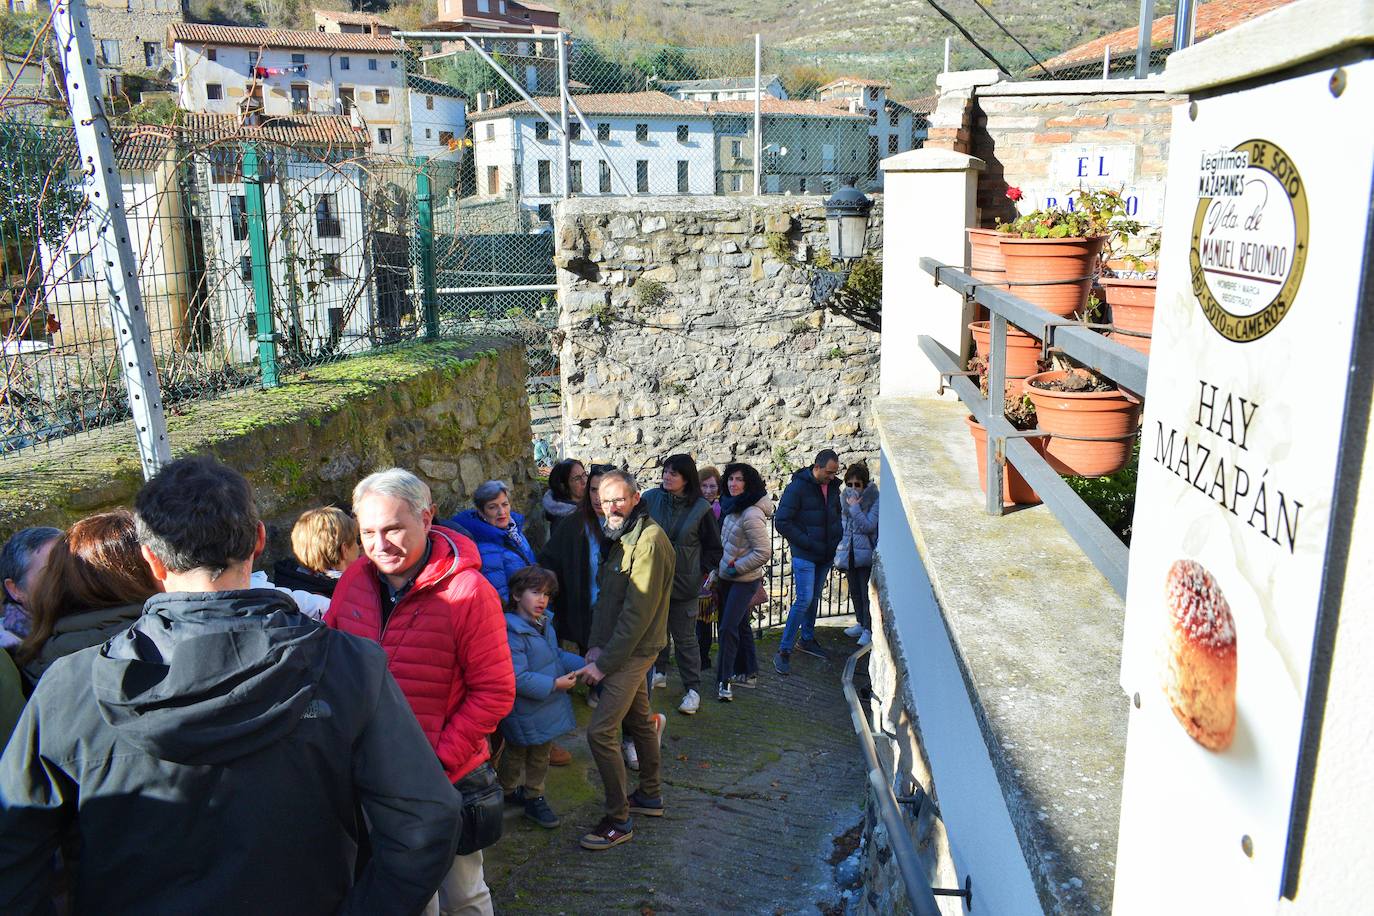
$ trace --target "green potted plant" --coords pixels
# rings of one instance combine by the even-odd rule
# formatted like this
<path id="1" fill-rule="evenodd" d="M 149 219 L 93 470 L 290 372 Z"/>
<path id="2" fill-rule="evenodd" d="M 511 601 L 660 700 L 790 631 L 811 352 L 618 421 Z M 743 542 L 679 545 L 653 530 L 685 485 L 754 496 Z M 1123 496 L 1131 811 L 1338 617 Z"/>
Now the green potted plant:
<path id="1" fill-rule="evenodd" d="M 1137 397 L 1087 369 L 1071 368 L 1040 373 L 1026 379 L 1026 395 L 1035 407 L 1039 428 L 1051 435 L 1044 449 L 1045 458 L 1062 476 L 1100 477 L 1121 469 L 1129 462 L 1134 438 L 1139 426 L 1142 401 Z"/>
<path id="2" fill-rule="evenodd" d="M 1020 381 L 1008 380 L 1004 403 L 1004 416 L 1016 430 L 1033 430 L 1038 425 L 1035 407 L 1023 390 Z M 1040 497 L 1011 463 L 1007 461 L 1003 476 L 1003 503 L 1013 505 L 1035 505 L 1041 502 Z M 980 489 L 987 494 L 987 429 L 971 415 L 964 418 L 974 442 Z M 969 370 L 979 373 L 980 389 L 985 397 L 988 392 L 988 366 L 985 359 L 975 357 L 968 362 Z M 1046 436 L 1027 437 L 1032 447 L 1043 452 Z"/>
<path id="3" fill-rule="evenodd" d="M 1080 189 L 1068 195 L 1065 207 L 1042 208 L 1021 215 L 1011 222 L 997 224 L 1001 233 L 1000 248 L 1006 268 L 1005 276 L 1014 294 L 1056 315 L 1067 316 L 1084 311 L 1103 248 L 1123 237 L 1139 233 L 1140 223 L 1130 218 L 1121 192 L 1109 189 L 1090 190 Z M 1007 196 L 1015 201 L 1020 197 L 1020 189 L 1008 188 Z"/>

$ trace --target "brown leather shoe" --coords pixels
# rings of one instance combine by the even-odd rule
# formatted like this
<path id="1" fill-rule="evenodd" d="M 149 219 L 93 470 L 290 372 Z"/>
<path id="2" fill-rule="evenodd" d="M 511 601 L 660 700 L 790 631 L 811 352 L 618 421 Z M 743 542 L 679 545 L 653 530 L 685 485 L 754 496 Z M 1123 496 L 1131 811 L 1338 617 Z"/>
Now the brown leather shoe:
<path id="1" fill-rule="evenodd" d="M 550 766 L 566 766 L 572 761 L 572 754 L 567 750 L 554 743 L 550 748 L 549 759 Z"/>

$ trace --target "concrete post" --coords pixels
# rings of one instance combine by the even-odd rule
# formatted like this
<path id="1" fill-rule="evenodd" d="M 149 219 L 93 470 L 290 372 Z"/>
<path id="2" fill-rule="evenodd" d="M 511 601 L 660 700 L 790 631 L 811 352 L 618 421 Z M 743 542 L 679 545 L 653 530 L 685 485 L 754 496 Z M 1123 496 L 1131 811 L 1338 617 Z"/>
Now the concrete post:
<path id="1" fill-rule="evenodd" d="M 935 287 L 933 279 L 919 268 L 919 257 L 933 257 L 957 267 L 969 263 L 965 228 L 975 224 L 977 177 L 985 163 L 976 157 L 941 149 L 917 149 L 899 154 L 880 162 L 885 176 L 883 301 L 884 308 L 881 350 L 880 394 L 884 397 L 904 396 L 935 397 L 940 380 L 935 368 L 917 349 L 917 337 L 927 334 L 956 353 L 965 353 L 967 319 L 963 297 L 945 286 Z"/>

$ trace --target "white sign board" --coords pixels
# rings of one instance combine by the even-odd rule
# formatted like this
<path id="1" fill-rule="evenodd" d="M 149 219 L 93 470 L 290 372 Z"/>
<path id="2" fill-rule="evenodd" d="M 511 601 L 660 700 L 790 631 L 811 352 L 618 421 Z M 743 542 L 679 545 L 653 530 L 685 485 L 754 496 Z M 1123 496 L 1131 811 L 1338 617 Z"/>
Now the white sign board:
<path id="1" fill-rule="evenodd" d="M 1018 204 L 1018 211 L 1023 213 L 1036 209 L 1059 207 L 1073 208 L 1071 193 L 1081 188 L 1092 190 L 1105 188 L 1122 191 L 1128 216 L 1149 225 L 1159 225 L 1163 216 L 1164 182 L 1156 180 L 1138 181 L 1136 146 L 1132 144 L 1075 144 L 1055 148 L 1051 155 L 1048 179 L 1043 182 L 1026 182 L 1020 188 L 1024 196 Z"/>
<path id="2" fill-rule="evenodd" d="M 1114 907 L 1116 916 L 1170 913 L 1273 913 L 1301 850 L 1301 830 L 1290 831 L 1329 538 L 1374 167 L 1374 62 L 1356 63 L 1342 95 L 1333 94 L 1331 68 L 1205 96 L 1175 109 L 1153 343 L 1143 426 L 1121 681 L 1131 699 Z"/>

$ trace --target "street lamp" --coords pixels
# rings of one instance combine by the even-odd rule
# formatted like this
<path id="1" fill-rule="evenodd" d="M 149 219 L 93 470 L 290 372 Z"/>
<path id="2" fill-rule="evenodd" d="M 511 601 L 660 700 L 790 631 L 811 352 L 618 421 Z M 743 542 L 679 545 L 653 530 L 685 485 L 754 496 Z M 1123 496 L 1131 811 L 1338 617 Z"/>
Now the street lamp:
<path id="1" fill-rule="evenodd" d="M 854 179 L 844 179 L 840 188 L 825 201 L 827 230 L 832 257 L 837 261 L 851 262 L 863 257 L 872 201 L 854 187 Z"/>

